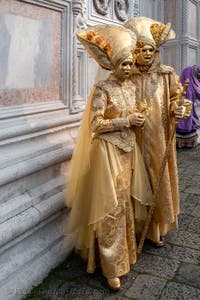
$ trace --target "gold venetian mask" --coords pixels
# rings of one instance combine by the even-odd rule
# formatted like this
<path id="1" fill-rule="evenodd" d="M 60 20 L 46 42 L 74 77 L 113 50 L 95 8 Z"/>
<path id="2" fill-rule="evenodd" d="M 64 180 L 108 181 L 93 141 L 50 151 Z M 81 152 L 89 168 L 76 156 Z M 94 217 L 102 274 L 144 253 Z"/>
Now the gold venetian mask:
<path id="1" fill-rule="evenodd" d="M 152 45 L 147 44 L 142 47 L 140 52 L 137 57 L 137 64 L 140 65 L 145 65 L 150 66 L 153 62 L 155 56 L 156 50 L 157 49 L 152 46 Z"/>
<path id="2" fill-rule="evenodd" d="M 130 55 L 126 57 L 119 62 L 118 63 L 114 69 L 112 73 L 115 77 L 121 81 L 123 81 L 131 76 L 132 66 L 134 62 L 133 56 L 130 53 Z"/>

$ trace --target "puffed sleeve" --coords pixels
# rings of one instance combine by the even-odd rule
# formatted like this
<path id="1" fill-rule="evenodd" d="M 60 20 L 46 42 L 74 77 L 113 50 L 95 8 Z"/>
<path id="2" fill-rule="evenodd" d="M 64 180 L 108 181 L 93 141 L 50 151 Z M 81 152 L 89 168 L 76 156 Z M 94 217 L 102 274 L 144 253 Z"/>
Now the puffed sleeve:
<path id="1" fill-rule="evenodd" d="M 105 118 L 105 112 L 107 108 L 108 98 L 107 92 L 102 89 L 98 87 L 97 87 L 93 95 L 92 103 L 91 108 L 91 119 L 90 117 L 91 124 L 91 128 L 94 133 L 101 133 L 119 130 L 125 127 L 130 127 L 129 119 L 125 118 L 109 119 Z"/>

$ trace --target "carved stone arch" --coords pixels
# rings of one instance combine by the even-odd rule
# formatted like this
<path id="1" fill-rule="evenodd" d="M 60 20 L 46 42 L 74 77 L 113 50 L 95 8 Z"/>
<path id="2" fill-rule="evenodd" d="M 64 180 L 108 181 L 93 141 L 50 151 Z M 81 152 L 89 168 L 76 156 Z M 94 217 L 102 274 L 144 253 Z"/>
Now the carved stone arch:
<path id="1" fill-rule="evenodd" d="M 129 0 L 115 0 L 114 5 L 115 13 L 117 17 L 120 21 L 124 21 L 128 18 L 129 4 Z"/>

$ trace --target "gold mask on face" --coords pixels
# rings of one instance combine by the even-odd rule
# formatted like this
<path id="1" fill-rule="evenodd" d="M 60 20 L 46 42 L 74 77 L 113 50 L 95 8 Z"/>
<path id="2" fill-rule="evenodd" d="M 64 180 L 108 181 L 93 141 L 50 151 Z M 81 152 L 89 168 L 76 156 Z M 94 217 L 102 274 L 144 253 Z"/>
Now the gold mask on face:
<path id="1" fill-rule="evenodd" d="M 137 64 L 140 65 L 151 65 L 153 61 L 155 56 L 156 50 L 153 46 L 146 44 L 142 49 L 141 47 L 141 51 L 137 58 Z"/>
<path id="2" fill-rule="evenodd" d="M 115 68 L 112 73 L 113 73 L 114 76 L 121 81 L 123 81 L 128 78 L 130 77 L 132 69 L 133 61 L 133 57 L 134 56 L 130 55 L 129 56 L 125 58 L 117 64 Z"/>

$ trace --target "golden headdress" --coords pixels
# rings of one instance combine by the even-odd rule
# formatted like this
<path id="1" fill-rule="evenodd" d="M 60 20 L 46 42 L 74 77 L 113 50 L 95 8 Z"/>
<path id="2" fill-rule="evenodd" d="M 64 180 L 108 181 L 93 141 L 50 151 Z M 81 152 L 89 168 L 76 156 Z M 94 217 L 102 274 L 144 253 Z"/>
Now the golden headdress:
<path id="1" fill-rule="evenodd" d="M 153 46 L 154 48 L 158 48 L 159 47 L 168 40 L 175 38 L 175 33 L 171 28 L 171 23 L 169 23 L 165 24 L 149 18 L 140 16 L 137 16 L 125 22 L 123 26 L 131 30 L 136 34 L 137 38 L 137 47 L 142 48 L 145 44 L 149 44 Z"/>
<path id="2" fill-rule="evenodd" d="M 130 30 L 126 28 L 118 26 L 112 25 L 97 25 L 95 26 L 91 26 L 77 33 L 77 37 L 84 47 L 88 52 L 97 62 L 101 66 L 105 69 L 112 70 L 117 63 L 128 55 L 132 52 L 136 45 L 136 35 Z"/>

